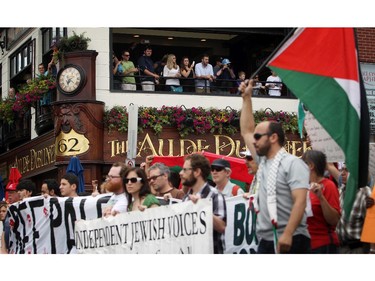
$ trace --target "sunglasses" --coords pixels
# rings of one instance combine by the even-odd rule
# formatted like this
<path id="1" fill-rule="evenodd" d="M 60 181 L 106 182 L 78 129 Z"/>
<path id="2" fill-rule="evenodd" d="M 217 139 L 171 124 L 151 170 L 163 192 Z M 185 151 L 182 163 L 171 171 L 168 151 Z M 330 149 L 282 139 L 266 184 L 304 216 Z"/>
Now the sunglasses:
<path id="1" fill-rule="evenodd" d="M 253 157 L 251 156 L 245 156 L 246 160 L 248 161 L 252 161 L 253 159 Z"/>
<path id="2" fill-rule="evenodd" d="M 224 170 L 225 168 L 224 167 L 212 166 L 211 169 L 212 173 L 214 171 L 220 172 Z"/>
<path id="3" fill-rule="evenodd" d="M 156 175 L 148 178 L 148 181 L 155 180 L 159 177 L 165 174 L 159 174 L 161 175 Z"/>
<path id="4" fill-rule="evenodd" d="M 130 180 L 131 183 L 135 183 L 142 180 L 142 178 L 138 177 L 135 177 L 131 178 L 125 178 L 124 181 L 127 185 L 128 184 Z"/>
<path id="5" fill-rule="evenodd" d="M 258 141 L 259 140 L 264 136 L 266 136 L 264 135 L 270 136 L 270 133 L 265 133 L 261 134 L 258 133 L 254 134 L 254 139 Z"/>

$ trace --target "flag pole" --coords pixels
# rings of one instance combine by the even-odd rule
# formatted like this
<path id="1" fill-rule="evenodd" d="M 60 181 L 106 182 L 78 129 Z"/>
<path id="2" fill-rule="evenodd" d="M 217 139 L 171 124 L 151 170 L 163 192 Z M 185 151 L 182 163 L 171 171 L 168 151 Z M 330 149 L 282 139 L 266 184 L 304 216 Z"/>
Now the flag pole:
<path id="1" fill-rule="evenodd" d="M 363 145 L 359 150 L 359 156 L 358 179 L 358 188 L 362 187 L 367 185 L 368 179 L 368 174 L 369 152 L 370 130 L 369 125 L 370 121 L 366 92 L 364 85 L 360 64 L 358 48 L 358 44 L 357 33 L 355 28 L 353 28 L 355 41 L 355 45 L 357 52 L 358 71 L 360 86 L 360 115 L 361 113 L 360 120 L 361 120 L 360 125 L 360 141 L 359 146 Z"/>
<path id="2" fill-rule="evenodd" d="M 265 67 L 271 59 L 279 50 L 286 42 L 295 32 L 297 29 L 298 28 L 293 28 L 282 41 L 277 47 L 258 68 L 250 77 L 250 79 L 254 79 L 252 78 L 259 73 L 261 69 Z"/>
<path id="3" fill-rule="evenodd" d="M 275 49 L 267 58 L 258 68 L 255 72 L 251 75 L 249 80 L 254 78 L 260 71 L 262 69 L 266 66 L 271 59 L 279 50 L 286 42 L 295 32 L 298 29 L 296 28 L 292 28 L 287 35 L 282 41 Z M 237 94 L 237 95 L 241 95 L 242 94 L 238 89 Z M 246 81 L 248 81 L 247 79 Z"/>

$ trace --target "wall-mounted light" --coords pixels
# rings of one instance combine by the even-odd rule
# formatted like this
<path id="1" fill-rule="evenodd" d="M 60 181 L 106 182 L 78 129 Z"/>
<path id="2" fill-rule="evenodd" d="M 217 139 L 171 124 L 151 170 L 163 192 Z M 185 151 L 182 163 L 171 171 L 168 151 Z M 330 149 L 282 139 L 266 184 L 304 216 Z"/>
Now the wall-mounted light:
<path id="1" fill-rule="evenodd" d="M 206 40 L 207 39 L 203 38 L 199 41 L 204 42 L 206 42 Z"/>
<path id="2" fill-rule="evenodd" d="M 139 38 L 141 36 L 137 34 L 132 36 L 135 38 Z"/>
<path id="3" fill-rule="evenodd" d="M 168 40 L 173 40 L 175 38 L 171 37 L 168 37 Z"/>

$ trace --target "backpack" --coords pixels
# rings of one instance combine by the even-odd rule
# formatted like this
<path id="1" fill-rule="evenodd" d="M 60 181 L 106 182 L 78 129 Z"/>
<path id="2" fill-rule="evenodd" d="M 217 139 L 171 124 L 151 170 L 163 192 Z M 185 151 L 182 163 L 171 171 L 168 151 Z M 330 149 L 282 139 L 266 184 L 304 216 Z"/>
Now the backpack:
<path id="1" fill-rule="evenodd" d="M 238 191 L 241 187 L 237 185 L 235 185 L 234 187 L 233 185 L 232 192 L 232 196 L 237 196 Z"/>

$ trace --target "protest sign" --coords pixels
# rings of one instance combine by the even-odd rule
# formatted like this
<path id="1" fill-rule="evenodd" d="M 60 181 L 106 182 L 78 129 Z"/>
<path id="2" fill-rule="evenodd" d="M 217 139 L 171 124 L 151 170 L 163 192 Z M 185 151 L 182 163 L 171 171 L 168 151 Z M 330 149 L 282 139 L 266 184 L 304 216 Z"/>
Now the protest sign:
<path id="1" fill-rule="evenodd" d="M 342 150 L 322 126 L 315 118 L 311 112 L 305 110 L 305 118 L 304 125 L 311 142 L 311 144 L 314 150 L 318 150 L 324 153 L 327 157 L 327 162 L 343 162 L 345 158 Z"/>
<path id="2" fill-rule="evenodd" d="M 253 206 L 249 207 L 249 200 L 247 200 L 242 195 L 226 198 L 227 214 L 227 227 L 225 233 L 225 254 L 246 254 L 255 253 L 257 249 L 258 242 L 255 235 L 256 220 L 256 216 L 255 211 Z"/>
<path id="3" fill-rule="evenodd" d="M 77 221 L 75 229 L 75 237 L 77 253 L 127 253 L 150 254 L 208 254 L 213 253 L 213 238 L 212 201 L 207 199 L 201 199 L 195 204 L 190 201 L 156 208 L 147 209 L 143 212 L 135 211 L 89 221 Z"/>

